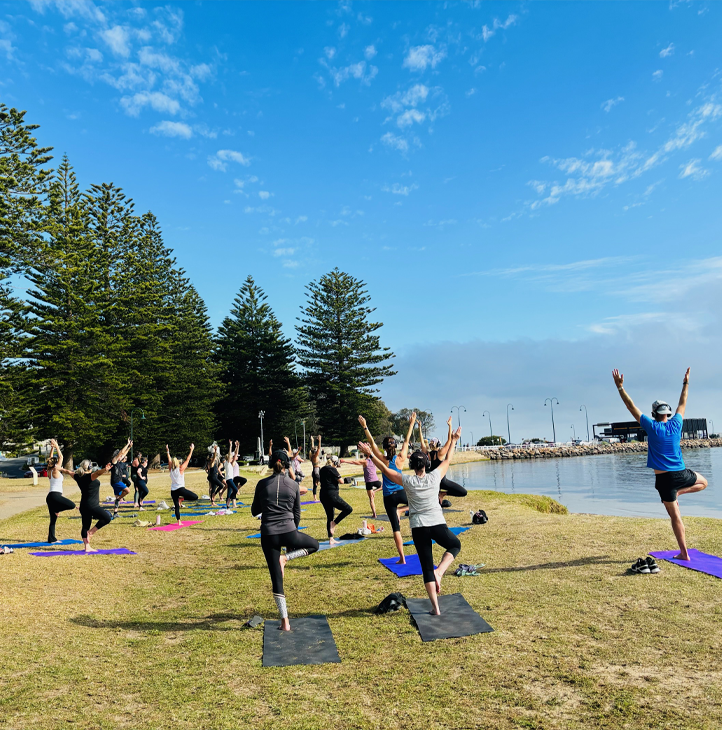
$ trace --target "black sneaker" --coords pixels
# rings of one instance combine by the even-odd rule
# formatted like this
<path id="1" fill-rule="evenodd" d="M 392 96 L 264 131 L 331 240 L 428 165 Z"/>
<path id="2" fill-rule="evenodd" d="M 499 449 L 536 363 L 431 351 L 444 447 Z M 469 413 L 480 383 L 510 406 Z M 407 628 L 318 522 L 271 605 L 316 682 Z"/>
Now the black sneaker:
<path id="1" fill-rule="evenodd" d="M 655 574 L 660 572 L 660 569 L 654 558 L 650 556 L 646 558 L 646 562 L 650 572 Z"/>
<path id="2" fill-rule="evenodd" d="M 644 574 L 650 574 L 650 569 L 647 562 L 644 558 L 640 558 L 631 566 L 631 570 L 633 573 Z"/>

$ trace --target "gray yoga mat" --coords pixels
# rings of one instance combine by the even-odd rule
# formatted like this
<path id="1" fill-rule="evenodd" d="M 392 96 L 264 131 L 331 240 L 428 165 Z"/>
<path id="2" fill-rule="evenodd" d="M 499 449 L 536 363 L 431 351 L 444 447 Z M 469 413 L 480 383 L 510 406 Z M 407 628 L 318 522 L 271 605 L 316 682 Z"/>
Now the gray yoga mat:
<path id="1" fill-rule="evenodd" d="M 279 631 L 280 620 L 266 620 L 264 626 L 263 663 L 263 667 L 278 666 L 305 665 L 341 662 L 332 633 L 326 617 L 322 615 L 314 615 L 290 620 L 291 632 Z"/>
<path id="2" fill-rule="evenodd" d="M 430 616 L 431 604 L 430 599 L 407 599 L 407 606 L 419 631 L 422 641 L 426 642 L 440 639 L 457 638 L 494 631 L 492 627 L 472 608 L 460 593 L 439 596 L 440 616 Z"/>

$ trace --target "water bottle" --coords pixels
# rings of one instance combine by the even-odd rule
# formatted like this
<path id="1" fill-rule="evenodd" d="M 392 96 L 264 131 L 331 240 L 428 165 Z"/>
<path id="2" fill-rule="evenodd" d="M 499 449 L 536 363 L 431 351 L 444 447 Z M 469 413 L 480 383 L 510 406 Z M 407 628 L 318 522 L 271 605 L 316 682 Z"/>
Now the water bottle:
<path id="1" fill-rule="evenodd" d="M 161 518 L 160 514 L 157 514 L 156 519 L 156 526 L 160 526 L 161 524 Z"/>

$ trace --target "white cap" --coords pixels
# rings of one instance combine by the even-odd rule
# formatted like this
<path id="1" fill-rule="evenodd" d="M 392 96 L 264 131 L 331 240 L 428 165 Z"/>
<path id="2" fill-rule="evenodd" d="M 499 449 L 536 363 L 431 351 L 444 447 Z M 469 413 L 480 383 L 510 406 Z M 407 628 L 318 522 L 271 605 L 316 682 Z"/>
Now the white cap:
<path id="1" fill-rule="evenodd" d="M 652 405 L 652 412 L 659 415 L 671 415 L 672 411 L 671 407 L 665 401 L 656 400 Z"/>

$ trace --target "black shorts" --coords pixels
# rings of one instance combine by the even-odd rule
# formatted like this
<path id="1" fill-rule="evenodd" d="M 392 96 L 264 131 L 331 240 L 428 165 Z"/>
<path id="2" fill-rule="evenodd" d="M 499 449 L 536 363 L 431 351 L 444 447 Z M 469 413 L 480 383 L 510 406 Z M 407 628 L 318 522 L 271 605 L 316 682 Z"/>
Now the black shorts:
<path id="1" fill-rule="evenodd" d="M 697 475 L 694 471 L 687 469 L 682 470 L 665 472 L 656 475 L 655 486 L 663 502 L 675 502 L 677 499 L 677 494 L 678 490 L 694 485 L 697 481 Z"/>
<path id="2" fill-rule="evenodd" d="M 372 482 L 365 482 L 365 487 L 367 491 L 369 491 L 378 490 L 382 488 L 382 483 L 379 481 L 374 481 Z"/>

